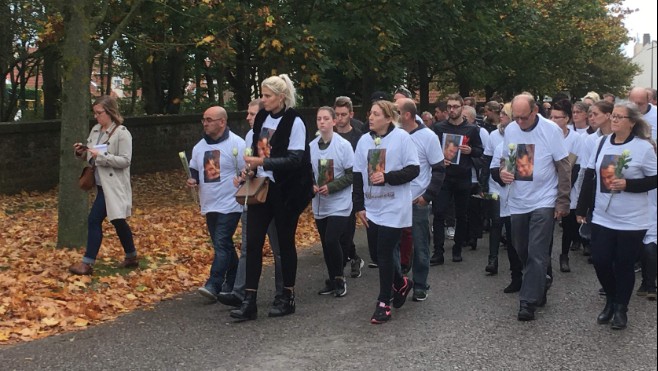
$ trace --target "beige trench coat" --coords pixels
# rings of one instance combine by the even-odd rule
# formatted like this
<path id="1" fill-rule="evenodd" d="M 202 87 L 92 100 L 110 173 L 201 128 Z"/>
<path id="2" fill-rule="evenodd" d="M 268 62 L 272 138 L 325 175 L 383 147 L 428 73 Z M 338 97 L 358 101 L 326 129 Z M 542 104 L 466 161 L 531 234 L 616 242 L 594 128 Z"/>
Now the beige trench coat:
<path id="1" fill-rule="evenodd" d="M 132 155 L 132 136 L 125 126 L 119 126 L 109 139 L 107 152 L 99 153 L 95 161 L 96 171 L 99 177 L 104 193 L 108 220 L 125 219 L 131 215 L 132 201 L 132 193 L 130 179 L 130 167 Z M 106 132 L 102 132 L 100 124 L 96 124 L 92 129 L 87 140 L 86 144 L 89 148 L 93 148 L 97 143 L 102 144 L 106 142 L 109 134 L 116 125 L 113 123 Z M 91 158 L 91 154 L 87 152 L 86 157 L 87 163 Z M 102 136 L 98 142 L 99 136 Z"/>

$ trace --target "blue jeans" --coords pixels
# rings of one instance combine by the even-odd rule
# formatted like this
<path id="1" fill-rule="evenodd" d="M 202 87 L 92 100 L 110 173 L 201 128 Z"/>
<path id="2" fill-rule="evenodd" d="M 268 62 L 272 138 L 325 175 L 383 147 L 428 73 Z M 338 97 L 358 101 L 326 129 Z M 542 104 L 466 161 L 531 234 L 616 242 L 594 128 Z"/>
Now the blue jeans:
<path id="1" fill-rule="evenodd" d="M 430 238 L 429 215 L 431 209 L 429 205 L 419 206 L 414 204 L 412 207 L 412 234 L 414 250 L 413 251 L 413 275 L 414 287 L 421 289 L 430 289 L 427 283 L 427 279 L 430 265 Z"/>
<path id="2" fill-rule="evenodd" d="M 210 276 L 205 285 L 208 290 L 216 294 L 220 292 L 225 279 L 228 285 L 232 286 L 235 279 L 238 263 L 238 259 L 232 238 L 236 230 L 241 214 L 240 212 L 225 214 L 214 212 L 208 212 L 206 216 L 207 227 L 213 244 L 214 252 L 214 257 L 210 272 Z"/>
<path id="3" fill-rule="evenodd" d="M 102 223 L 107 215 L 104 193 L 102 187 L 97 186 L 97 194 L 88 217 L 88 236 L 86 250 L 82 262 L 86 264 L 94 264 L 101 245 L 103 236 L 102 231 Z M 125 219 L 116 219 L 111 221 L 114 226 L 123 248 L 126 258 L 132 258 L 137 256 L 136 250 L 134 245 L 133 236 L 130 228 Z"/>

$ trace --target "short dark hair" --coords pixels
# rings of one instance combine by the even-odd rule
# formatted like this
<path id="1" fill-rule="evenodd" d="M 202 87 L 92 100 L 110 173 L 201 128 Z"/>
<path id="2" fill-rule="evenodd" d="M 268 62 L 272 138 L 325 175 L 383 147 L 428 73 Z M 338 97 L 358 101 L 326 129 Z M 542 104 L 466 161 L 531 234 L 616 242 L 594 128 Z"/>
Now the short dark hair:
<path id="1" fill-rule="evenodd" d="M 347 107 L 350 113 L 353 111 L 353 105 L 350 97 L 344 96 L 340 96 L 335 99 L 334 108 L 341 107 Z"/>
<path id="2" fill-rule="evenodd" d="M 451 94 L 449 95 L 448 95 L 445 101 L 447 102 L 448 101 L 453 100 L 457 101 L 462 105 L 464 105 L 464 99 L 458 94 Z"/>
<path id="3" fill-rule="evenodd" d="M 555 110 L 564 112 L 568 117 L 568 121 L 572 121 L 572 105 L 570 101 L 566 99 L 564 99 L 554 103 L 552 110 L 555 111 Z"/>

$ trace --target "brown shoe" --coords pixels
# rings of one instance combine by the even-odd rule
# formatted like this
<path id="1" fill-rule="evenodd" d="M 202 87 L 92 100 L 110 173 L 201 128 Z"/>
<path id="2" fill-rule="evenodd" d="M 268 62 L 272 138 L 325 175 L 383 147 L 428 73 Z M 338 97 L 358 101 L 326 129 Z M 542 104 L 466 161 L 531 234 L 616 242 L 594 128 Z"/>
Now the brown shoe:
<path id="1" fill-rule="evenodd" d="M 135 268 L 139 267 L 139 261 L 137 257 L 134 257 L 130 258 L 125 258 L 123 262 L 122 262 L 116 267 L 121 268 Z"/>
<path id="2" fill-rule="evenodd" d="M 80 262 L 72 265 L 69 267 L 69 271 L 73 274 L 78 275 L 90 275 L 93 273 L 93 269 L 91 265 L 84 263 Z"/>

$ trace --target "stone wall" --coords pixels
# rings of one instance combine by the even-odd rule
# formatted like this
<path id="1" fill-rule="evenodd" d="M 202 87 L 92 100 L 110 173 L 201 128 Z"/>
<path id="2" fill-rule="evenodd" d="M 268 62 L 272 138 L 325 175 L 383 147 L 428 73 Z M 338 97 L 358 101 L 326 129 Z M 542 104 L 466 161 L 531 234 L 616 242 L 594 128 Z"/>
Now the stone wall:
<path id="1" fill-rule="evenodd" d="M 14 123 L 0 123 L 0 194 L 11 194 L 23 191 L 46 190 L 54 188 L 58 184 L 59 171 L 60 135 L 60 120 Z M 131 117 L 126 118 L 124 124 L 130 131 L 133 137 L 133 155 L 131 169 L 131 174 L 144 174 L 159 171 L 175 169 L 181 167 L 178 152 L 185 150 L 189 157 L 193 146 L 199 141 L 203 133 L 200 114 L 184 115 Z M 229 112 L 229 125 L 232 131 L 244 138 L 249 127 L 245 119 L 246 112 Z M 316 131 L 315 118 L 316 108 L 298 109 L 306 121 L 309 140 Z M 65 155 L 73 155 L 71 151 L 64 151 Z M 79 138 L 82 143 L 87 138 Z M 92 127 L 94 122 L 89 122 Z"/>

